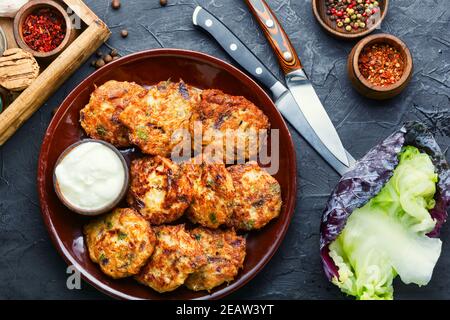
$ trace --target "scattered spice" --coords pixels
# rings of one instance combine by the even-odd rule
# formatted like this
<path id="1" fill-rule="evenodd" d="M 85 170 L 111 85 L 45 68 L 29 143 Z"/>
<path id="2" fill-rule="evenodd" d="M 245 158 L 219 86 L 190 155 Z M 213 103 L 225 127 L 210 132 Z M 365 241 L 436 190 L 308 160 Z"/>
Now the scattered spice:
<path id="1" fill-rule="evenodd" d="M 98 59 L 96 62 L 96 66 L 97 68 L 101 68 L 101 67 L 105 66 L 106 63 L 105 62 L 103 59 Z"/>
<path id="2" fill-rule="evenodd" d="M 51 8 L 39 8 L 34 11 L 25 18 L 22 27 L 23 40 L 32 50 L 40 52 L 49 52 L 60 46 L 66 35 L 66 25 L 65 20 L 61 13 Z"/>
<path id="3" fill-rule="evenodd" d="M 161 0 L 159 1 L 161 6 L 166 6 L 168 2 L 167 0 Z"/>
<path id="4" fill-rule="evenodd" d="M 121 34 L 122 38 L 124 38 L 128 37 L 128 31 L 126 29 L 122 29 L 124 30 L 121 30 Z"/>
<path id="5" fill-rule="evenodd" d="M 117 10 L 121 7 L 121 3 L 120 0 L 112 0 L 112 3 L 111 4 L 113 9 Z"/>
<path id="6" fill-rule="evenodd" d="M 362 75 L 371 83 L 377 86 L 384 87 L 394 84 L 400 80 L 404 71 L 404 61 L 399 51 L 394 47 L 388 44 L 374 44 L 365 47 L 360 54 L 358 62 L 359 69 Z"/>
<path id="7" fill-rule="evenodd" d="M 111 49 L 109 54 L 103 54 L 101 50 L 97 50 L 96 54 L 99 58 L 100 59 L 95 59 L 91 62 L 91 66 L 95 68 L 100 68 L 109 63 L 118 59 L 119 58 L 119 54 L 118 50 L 113 48 L 114 49 Z"/>
<path id="8" fill-rule="evenodd" d="M 348 32 L 366 29 L 367 26 L 375 23 L 380 16 L 380 4 L 381 0 L 325 0 L 326 6 L 326 13 L 331 20 L 336 22 L 336 26 L 340 29 L 344 29 Z"/>
<path id="9" fill-rule="evenodd" d="M 109 55 L 105 55 L 103 58 L 104 62 L 107 63 L 111 62 L 113 58 L 112 57 L 112 56 L 108 54 Z"/>
<path id="10" fill-rule="evenodd" d="M 110 55 L 113 57 L 115 57 L 119 55 L 118 50 L 117 49 L 113 49 L 110 51 Z"/>

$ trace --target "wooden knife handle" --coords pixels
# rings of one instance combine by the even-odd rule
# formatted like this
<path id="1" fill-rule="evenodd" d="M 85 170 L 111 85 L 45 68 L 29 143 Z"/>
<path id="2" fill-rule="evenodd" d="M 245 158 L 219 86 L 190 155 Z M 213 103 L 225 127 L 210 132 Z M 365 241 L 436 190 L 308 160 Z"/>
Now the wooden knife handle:
<path id="1" fill-rule="evenodd" d="M 285 74 L 287 74 L 293 71 L 303 68 L 300 60 L 293 46 L 284 30 L 273 12 L 264 0 L 245 0 L 258 21 L 275 52 Z"/>

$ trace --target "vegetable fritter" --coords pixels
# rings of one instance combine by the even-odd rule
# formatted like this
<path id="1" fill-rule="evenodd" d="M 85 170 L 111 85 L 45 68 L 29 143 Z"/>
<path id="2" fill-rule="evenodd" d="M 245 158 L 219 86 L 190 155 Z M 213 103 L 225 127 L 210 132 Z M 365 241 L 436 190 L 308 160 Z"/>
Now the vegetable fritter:
<path id="1" fill-rule="evenodd" d="M 193 193 L 192 201 L 186 213 L 188 218 L 193 222 L 209 228 L 217 228 L 228 221 L 233 211 L 233 206 L 234 190 L 232 178 L 230 174 L 223 163 L 215 163 L 207 161 L 203 161 L 198 158 L 194 158 L 189 161 L 182 164 L 182 169 L 190 180 L 192 185 Z"/>
<path id="2" fill-rule="evenodd" d="M 202 253 L 202 249 L 200 245 L 185 229 L 184 225 L 178 225 L 174 226 L 163 226 L 155 227 L 157 242 L 153 256 L 136 277 L 139 282 L 152 288 L 161 293 L 175 290 L 184 283 L 188 276 L 201 268 L 206 263 L 206 259 Z"/>
<path id="3" fill-rule="evenodd" d="M 111 213 L 91 222 L 84 226 L 84 232 L 90 257 L 92 261 L 99 264 L 102 271 L 109 276 L 113 278 L 123 278 L 137 274 L 153 253 L 156 240 L 154 233 L 148 222 L 144 219 L 135 211 L 127 208 L 128 209 L 116 209 Z"/>
<path id="4" fill-rule="evenodd" d="M 168 157 L 174 147 L 182 142 L 185 137 L 179 130 L 185 129 L 185 134 L 189 134 L 189 121 L 191 117 L 193 106 L 199 99 L 199 90 L 187 85 L 182 80 L 177 83 L 169 81 L 164 81 L 150 88 L 146 96 L 142 99 L 136 100 L 128 106 L 120 116 L 120 120 L 130 131 L 129 137 L 131 142 L 139 147 L 143 153 Z"/>
<path id="5" fill-rule="evenodd" d="M 144 88 L 134 83 L 113 81 L 109 81 L 96 89 L 91 95 L 90 101 L 80 112 L 80 119 L 81 125 L 89 137 L 106 141 L 118 147 L 127 147 L 131 145 L 128 136 L 128 129 L 119 122 L 119 115 L 130 103 L 134 99 L 142 98 L 146 92 Z"/>
<path id="6" fill-rule="evenodd" d="M 192 196 L 192 186 L 189 179 L 183 173 L 180 167 L 169 159 L 158 156 L 154 157 L 149 156 L 132 161 L 130 173 L 131 183 L 127 199 L 129 205 L 134 208 L 146 219 L 153 225 L 157 225 L 172 222 L 181 217 L 191 202 Z"/>
<path id="7" fill-rule="evenodd" d="M 237 235 L 234 230 L 211 230 L 204 228 L 198 228 L 189 231 L 199 243 L 207 260 L 207 264 L 200 269 L 189 276 L 185 284 L 190 289 L 196 291 L 205 290 L 209 291 L 225 282 L 232 282 L 243 265 L 246 254 L 246 239 Z"/>
<path id="8" fill-rule="evenodd" d="M 260 168 L 256 162 L 249 162 L 244 165 L 237 165 L 229 167 L 228 170 L 232 177 L 234 186 L 236 190 L 234 202 L 234 211 L 232 217 L 227 224 L 237 229 L 248 230 L 259 229 L 263 227 L 273 219 L 279 216 L 282 204 L 281 195 L 281 189 L 279 184 L 274 178 L 261 168 Z"/>
<path id="9" fill-rule="evenodd" d="M 256 106 L 244 97 L 228 95 L 219 90 L 212 89 L 202 91 L 201 100 L 192 116 L 190 128 L 192 137 L 198 137 L 200 132 L 202 135 L 202 146 L 214 145 L 221 144 L 223 156 L 227 156 L 231 160 L 255 157 L 265 140 L 260 141 L 258 138 L 260 131 L 266 133 L 270 127 L 268 117 Z"/>

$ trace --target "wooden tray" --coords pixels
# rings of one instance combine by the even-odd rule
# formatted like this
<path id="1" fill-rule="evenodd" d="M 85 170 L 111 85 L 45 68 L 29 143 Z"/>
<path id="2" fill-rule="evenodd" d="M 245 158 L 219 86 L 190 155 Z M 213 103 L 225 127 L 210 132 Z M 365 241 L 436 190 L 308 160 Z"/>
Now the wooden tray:
<path id="1" fill-rule="evenodd" d="M 84 25 L 76 39 L 49 65 L 42 71 L 37 79 L 25 90 L 24 90 L 4 112 L 0 114 L 0 146 L 4 144 L 21 126 L 25 121 L 29 119 L 62 84 L 65 80 L 87 60 L 97 49 L 103 43 L 108 39 L 111 33 L 106 24 L 102 21 L 84 4 L 82 0 L 61 0 L 60 2 L 65 3 L 81 20 Z M 8 48 L 18 47 L 14 37 L 12 27 L 12 20 L 1 18 L 0 23 L 6 34 L 8 42 Z"/>

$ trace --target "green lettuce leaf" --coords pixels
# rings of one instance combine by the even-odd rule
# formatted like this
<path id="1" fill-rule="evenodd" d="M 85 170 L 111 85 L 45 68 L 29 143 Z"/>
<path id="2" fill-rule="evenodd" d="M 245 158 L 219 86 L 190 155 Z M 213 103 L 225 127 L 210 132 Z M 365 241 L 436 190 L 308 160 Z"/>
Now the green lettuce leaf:
<path id="1" fill-rule="evenodd" d="M 434 267 L 440 255 L 442 242 L 436 238 L 429 238 L 426 234 L 434 229 L 436 223 L 429 214 L 429 210 L 435 206 L 434 196 L 438 179 L 435 169 L 428 155 L 420 152 L 416 147 L 404 147 L 400 155 L 400 161 L 394 172 L 393 176 L 376 197 L 372 199 L 364 206 L 354 211 L 348 220 L 344 229 L 337 239 L 329 246 L 330 256 L 338 268 L 339 276 L 332 280 L 342 291 L 359 299 L 393 299 L 392 281 L 398 275 L 405 284 L 414 283 L 420 286 L 428 284 L 431 278 Z"/>

